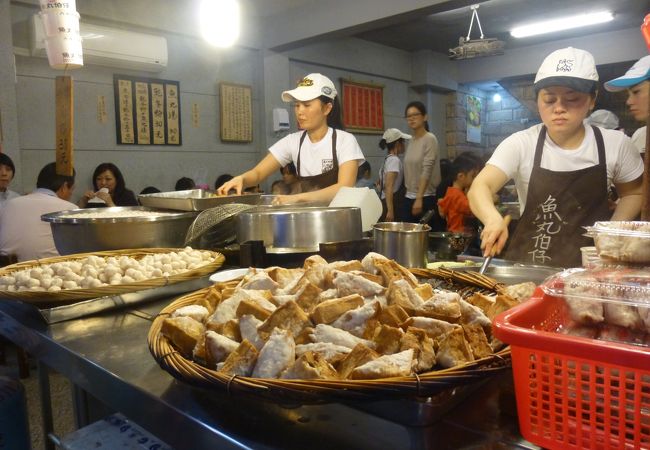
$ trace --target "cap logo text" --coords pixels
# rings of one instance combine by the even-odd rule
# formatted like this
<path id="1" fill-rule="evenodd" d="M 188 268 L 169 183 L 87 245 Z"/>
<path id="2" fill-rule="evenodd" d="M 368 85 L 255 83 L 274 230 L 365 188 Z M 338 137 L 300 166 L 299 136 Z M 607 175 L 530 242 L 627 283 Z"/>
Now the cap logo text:
<path id="1" fill-rule="evenodd" d="M 308 87 L 313 86 L 313 82 L 311 79 L 307 78 L 303 78 L 298 84 L 298 87 Z"/>
<path id="2" fill-rule="evenodd" d="M 558 61 L 558 63 L 556 69 L 557 72 L 571 72 L 573 68 L 574 64 L 575 61 L 570 59 L 562 59 Z"/>

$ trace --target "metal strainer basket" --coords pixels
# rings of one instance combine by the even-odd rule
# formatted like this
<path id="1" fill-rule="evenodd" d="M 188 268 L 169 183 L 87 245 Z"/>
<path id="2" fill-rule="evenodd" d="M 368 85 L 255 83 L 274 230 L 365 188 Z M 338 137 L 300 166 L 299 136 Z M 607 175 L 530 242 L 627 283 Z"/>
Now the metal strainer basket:
<path id="1" fill-rule="evenodd" d="M 204 210 L 198 215 L 188 229 L 185 239 L 185 245 L 192 245 L 204 248 L 215 248 L 232 242 L 236 240 L 236 228 L 235 217 L 238 213 L 257 207 L 254 205 L 232 203 Z"/>

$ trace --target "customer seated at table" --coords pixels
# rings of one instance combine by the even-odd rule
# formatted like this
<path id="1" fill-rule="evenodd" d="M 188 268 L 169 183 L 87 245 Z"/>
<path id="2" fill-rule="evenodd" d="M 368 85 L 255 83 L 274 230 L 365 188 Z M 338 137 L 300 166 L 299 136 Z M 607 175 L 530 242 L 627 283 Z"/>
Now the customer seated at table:
<path id="1" fill-rule="evenodd" d="M 93 191 L 88 191 L 83 195 L 79 201 L 79 206 L 83 208 L 90 207 L 136 206 L 138 206 L 138 203 L 133 192 L 125 187 L 125 183 L 124 178 L 120 170 L 113 163 L 101 163 L 95 170 L 93 174 Z"/>
<path id="2" fill-rule="evenodd" d="M 219 176 L 218 176 L 215 182 L 215 190 L 228 181 L 230 181 L 233 177 L 233 175 L 229 174 L 223 174 Z"/>
<path id="3" fill-rule="evenodd" d="M 8 188 L 15 175 L 15 167 L 13 162 L 9 156 L 3 153 L 0 153 L 0 209 L 6 201 L 20 196 L 21 195 L 8 189 Z"/>
<path id="4" fill-rule="evenodd" d="M 50 224 L 41 220 L 41 215 L 66 210 L 76 209 L 78 207 L 69 201 L 73 191 L 76 176 L 65 176 L 56 174 L 56 163 L 49 163 L 40 172 L 37 179 L 36 188 L 32 193 L 9 200 L 0 211 L 0 253 L 8 255 L 16 255 L 19 262 L 33 259 L 50 257 L 59 255 L 54 244 Z"/>
<path id="5" fill-rule="evenodd" d="M 142 195 L 158 193 L 162 192 L 161 191 L 161 190 L 153 186 L 148 186 L 141 190 L 139 194 Z"/>
<path id="6" fill-rule="evenodd" d="M 177 191 L 187 190 L 191 190 L 196 188 L 196 185 L 193 179 L 187 177 L 183 177 L 176 181 L 174 190 Z"/>

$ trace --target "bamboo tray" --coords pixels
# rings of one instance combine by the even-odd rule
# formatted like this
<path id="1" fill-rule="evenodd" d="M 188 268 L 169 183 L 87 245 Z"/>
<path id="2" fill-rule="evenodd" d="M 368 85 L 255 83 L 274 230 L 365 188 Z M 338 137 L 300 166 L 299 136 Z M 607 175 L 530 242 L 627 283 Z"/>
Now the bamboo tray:
<path id="1" fill-rule="evenodd" d="M 207 293 L 208 287 L 177 299 L 162 310 L 154 321 L 148 334 L 148 344 L 151 353 L 160 366 L 176 378 L 201 388 L 225 390 L 229 393 L 258 396 L 277 403 L 290 405 L 323 403 L 345 400 L 372 400 L 392 398 L 413 399 L 428 397 L 458 386 L 473 384 L 510 367 L 510 351 L 508 347 L 488 357 L 451 368 L 424 373 L 414 376 L 367 380 L 298 380 L 266 379 L 225 375 L 215 370 L 209 369 L 183 357 L 161 332 L 162 324 L 165 318 L 178 308 L 193 304 Z M 483 275 L 462 273 L 447 269 L 443 270 L 413 269 L 412 273 L 421 278 L 442 280 L 457 287 L 473 288 L 473 292 L 495 293 L 504 286 Z M 465 294 L 469 295 L 471 289 L 465 289 Z"/>
<path id="2" fill-rule="evenodd" d="M 225 262 L 225 257 L 217 252 L 211 252 L 214 258 L 212 262 L 205 265 L 176 275 L 149 279 L 126 284 L 104 286 L 96 288 L 63 290 L 55 292 L 33 292 L 29 291 L 13 292 L 4 290 L 0 291 L 0 297 L 12 298 L 41 307 L 60 306 L 93 298 L 116 295 L 164 286 L 205 276 L 214 272 Z M 0 276 L 8 275 L 13 272 L 52 263 L 77 260 L 93 255 L 100 257 L 113 257 L 128 256 L 138 259 L 148 254 L 164 253 L 183 250 L 174 248 L 143 248 L 139 249 L 132 249 L 105 251 L 89 253 L 82 253 L 22 262 L 4 267 L 0 270 Z"/>

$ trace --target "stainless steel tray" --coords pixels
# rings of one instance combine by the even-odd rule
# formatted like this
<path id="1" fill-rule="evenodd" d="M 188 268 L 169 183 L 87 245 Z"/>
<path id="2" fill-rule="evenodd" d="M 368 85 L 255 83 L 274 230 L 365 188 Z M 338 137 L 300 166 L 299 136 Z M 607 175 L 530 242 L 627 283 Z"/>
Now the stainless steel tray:
<path id="1" fill-rule="evenodd" d="M 90 315 L 101 312 L 133 305 L 197 290 L 210 285 L 209 277 L 207 276 L 165 286 L 112 296 L 106 296 L 92 299 L 72 304 L 39 310 L 41 315 L 46 322 L 50 324 L 57 323 Z"/>
<path id="2" fill-rule="evenodd" d="M 261 201 L 261 194 L 257 193 L 244 194 L 240 195 L 216 196 L 210 192 L 200 189 L 137 195 L 141 205 L 155 208 L 168 209 L 187 211 L 199 211 L 230 203 L 241 203 L 258 205 Z"/>

